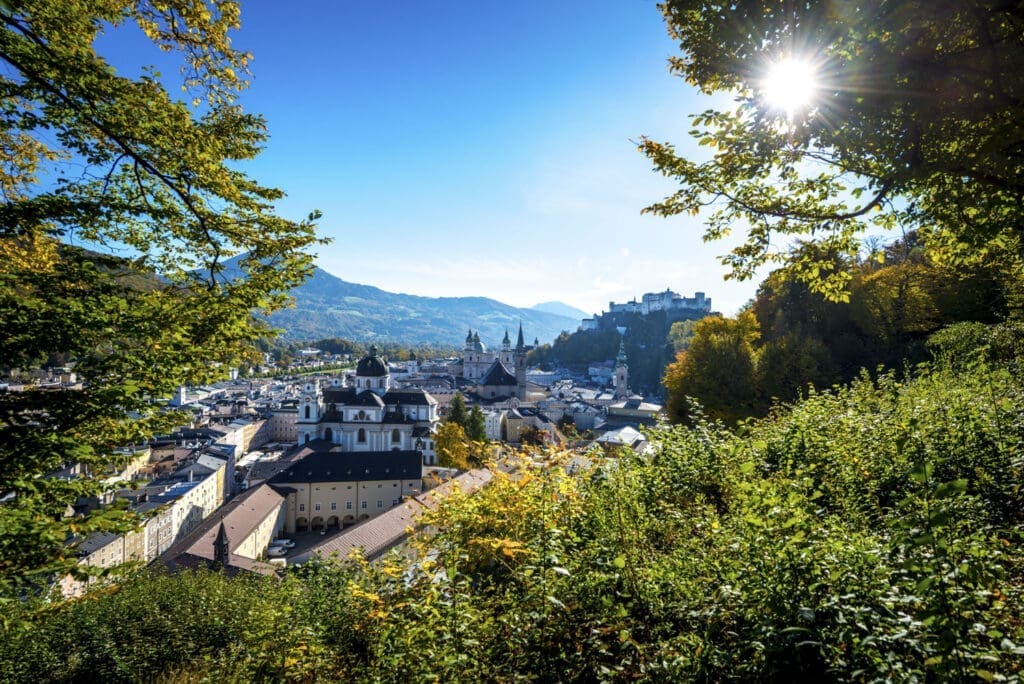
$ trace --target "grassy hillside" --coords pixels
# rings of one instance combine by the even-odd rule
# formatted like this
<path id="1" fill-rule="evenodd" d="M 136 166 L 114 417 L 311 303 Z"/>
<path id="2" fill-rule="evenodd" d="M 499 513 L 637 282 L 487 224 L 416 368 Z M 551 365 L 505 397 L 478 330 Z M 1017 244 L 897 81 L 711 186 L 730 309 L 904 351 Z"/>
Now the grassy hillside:
<path id="1" fill-rule="evenodd" d="M 1024 565 L 1021 561 L 1024 449 L 1024 383 L 1016 363 L 994 364 L 921 366 L 909 381 L 864 376 L 843 389 L 817 394 L 734 431 L 705 422 L 658 431 L 655 457 L 620 456 L 573 477 L 557 467 L 497 481 L 475 497 L 453 501 L 438 511 L 430 561 L 410 569 L 397 559 L 376 567 L 351 563 L 304 568 L 283 581 L 229 581 L 207 572 L 181 576 L 142 575 L 120 587 L 69 603 L 11 615 L 0 648 L 0 679 L 10 681 L 175 679 L 224 681 L 344 679 L 395 681 L 592 680 L 711 681 L 1017 680 L 1024 663 Z"/>

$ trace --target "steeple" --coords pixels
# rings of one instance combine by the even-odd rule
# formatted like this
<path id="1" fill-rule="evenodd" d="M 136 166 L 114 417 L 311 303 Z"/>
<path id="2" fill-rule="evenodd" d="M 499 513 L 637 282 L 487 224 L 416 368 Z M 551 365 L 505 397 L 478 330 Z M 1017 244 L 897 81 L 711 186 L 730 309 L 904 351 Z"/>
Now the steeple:
<path id="1" fill-rule="evenodd" d="M 506 327 L 504 337 L 502 341 L 503 349 L 506 350 L 510 349 L 511 342 L 507 328 Z"/>
<path id="2" fill-rule="evenodd" d="M 230 563 L 230 545 L 225 526 L 222 519 L 214 544 L 214 562 L 220 567 L 227 567 Z"/>
<path id="3" fill-rule="evenodd" d="M 624 345 L 624 336 L 620 338 L 620 344 L 618 352 L 616 359 L 616 367 L 627 367 L 627 358 Z"/>
<path id="4" fill-rule="evenodd" d="M 520 322 L 515 353 L 516 398 L 523 402 L 526 398 L 526 356 L 527 350 L 524 342 L 524 338 L 521 321 Z"/>
<path id="5" fill-rule="evenodd" d="M 627 359 L 624 344 L 624 333 L 620 338 L 620 344 L 618 353 L 616 359 L 616 365 L 614 373 L 614 395 L 616 399 L 628 399 L 629 395 L 628 382 L 628 370 Z"/>

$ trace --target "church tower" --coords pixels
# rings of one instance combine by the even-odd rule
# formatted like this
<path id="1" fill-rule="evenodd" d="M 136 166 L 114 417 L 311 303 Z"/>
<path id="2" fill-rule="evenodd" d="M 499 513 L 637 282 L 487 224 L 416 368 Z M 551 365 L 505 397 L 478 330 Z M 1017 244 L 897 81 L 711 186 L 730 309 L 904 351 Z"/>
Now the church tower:
<path id="1" fill-rule="evenodd" d="M 627 359 L 624 346 L 624 335 L 620 339 L 620 345 L 616 361 L 616 365 L 614 373 L 615 399 L 627 399 L 629 395 L 628 384 L 628 370 Z"/>
<path id="2" fill-rule="evenodd" d="M 524 338 L 521 321 L 520 323 L 515 353 L 516 398 L 523 402 L 526 398 L 526 364 L 525 359 L 527 350 L 524 342 Z"/>
<path id="3" fill-rule="evenodd" d="M 320 407 L 321 397 L 319 382 L 315 380 L 307 380 L 303 385 L 299 402 L 299 413 L 297 421 L 298 435 L 297 445 L 301 445 L 317 437 L 317 426 L 320 420 L 321 406 Z"/>
<path id="4" fill-rule="evenodd" d="M 224 568 L 230 565 L 230 545 L 225 526 L 222 520 L 214 544 L 214 562 L 219 568 Z"/>
<path id="5" fill-rule="evenodd" d="M 506 328 L 502 344 L 501 350 L 498 358 L 503 365 L 513 373 L 516 367 L 515 354 L 512 348 L 508 331 Z"/>

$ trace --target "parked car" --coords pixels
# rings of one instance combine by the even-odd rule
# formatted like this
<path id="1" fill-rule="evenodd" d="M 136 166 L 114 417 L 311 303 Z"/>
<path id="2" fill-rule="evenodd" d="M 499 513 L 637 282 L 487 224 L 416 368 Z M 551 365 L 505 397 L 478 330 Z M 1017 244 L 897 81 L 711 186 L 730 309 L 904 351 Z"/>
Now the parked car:
<path id="1" fill-rule="evenodd" d="M 272 540 L 270 546 L 278 546 L 289 549 L 294 548 L 295 544 L 294 540 L 284 538 Z"/>
<path id="2" fill-rule="evenodd" d="M 270 546 L 267 551 L 267 555 L 270 557 L 281 557 L 286 556 L 290 549 L 278 546 Z"/>

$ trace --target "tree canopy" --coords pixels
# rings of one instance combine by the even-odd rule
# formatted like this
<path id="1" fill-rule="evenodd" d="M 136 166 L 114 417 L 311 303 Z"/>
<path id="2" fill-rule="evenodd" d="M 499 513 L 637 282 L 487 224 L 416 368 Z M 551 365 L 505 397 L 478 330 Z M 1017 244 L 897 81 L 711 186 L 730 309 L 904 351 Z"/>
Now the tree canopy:
<path id="1" fill-rule="evenodd" d="M 101 481 L 119 473 L 114 448 L 138 441 L 178 419 L 159 413 L 151 400 L 168 396 L 176 386 L 215 380 L 252 353 L 254 341 L 269 331 L 252 312 L 266 313 L 287 303 L 287 292 L 311 271 L 316 213 L 299 222 L 275 215 L 274 204 L 284 193 L 258 183 L 239 170 L 239 162 L 255 157 L 268 136 L 263 118 L 243 111 L 237 99 L 246 82 L 249 55 L 231 48 L 230 33 L 239 26 L 240 8 L 233 0 L 169 0 L 157 3 L 128 0 L 15 0 L 0 3 L 0 147 L 0 314 L 7 332 L 0 341 L 0 367 L 26 370 L 57 356 L 71 361 L 85 384 L 80 388 L 0 394 L 0 495 L 14 495 L 0 506 L 0 595 L 23 595 L 77 564 L 75 543 L 94 531 L 120 529 L 132 522 L 118 507 L 71 516 L 69 506 L 110 486 Z M 182 95 L 172 95 L 161 75 L 146 66 L 136 78 L 125 75 L 96 51 L 100 34 L 140 32 L 180 63 Z M 223 270 L 225 259 L 245 253 L 235 278 Z M 81 473 L 69 479 L 48 476 L 73 466 Z"/>
<path id="2" fill-rule="evenodd" d="M 694 116 L 692 134 L 708 153 L 703 160 L 682 157 L 671 144 L 644 138 L 639 145 L 658 171 L 681 182 L 680 190 L 646 210 L 663 216 L 707 212 L 705 240 L 719 239 L 733 229 L 747 229 L 746 239 L 722 259 L 735 278 L 749 278 L 762 264 L 783 262 L 814 289 L 834 299 L 843 299 L 850 273 L 834 267 L 836 255 L 857 253 L 860 233 L 867 228 L 920 230 L 934 256 L 947 264 L 998 258 L 1019 276 L 1024 201 L 1024 74 L 1019 66 L 1024 58 L 1024 7 L 1000 0 L 872 1 L 853 4 L 821 0 L 723 3 L 704 0 L 667 0 L 661 6 L 671 37 L 677 41 L 683 54 L 670 60 L 670 69 L 706 94 L 732 94 L 736 106 L 729 111 L 709 110 Z M 796 110 L 771 107 L 767 90 L 770 69 L 788 59 L 806 64 L 814 83 L 809 104 Z M 794 237 L 817 242 L 821 250 L 790 252 Z"/>

